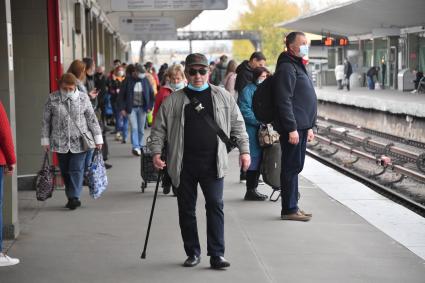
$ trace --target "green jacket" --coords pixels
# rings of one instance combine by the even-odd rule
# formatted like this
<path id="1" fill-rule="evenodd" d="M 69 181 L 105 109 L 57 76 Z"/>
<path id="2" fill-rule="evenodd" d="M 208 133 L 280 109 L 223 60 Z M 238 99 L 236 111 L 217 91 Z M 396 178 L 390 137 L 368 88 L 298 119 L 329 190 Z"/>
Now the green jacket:
<path id="1" fill-rule="evenodd" d="M 174 186 L 178 187 L 180 183 L 180 176 L 182 168 L 182 163 L 184 147 L 184 126 L 185 122 L 184 111 L 184 107 L 191 102 L 185 94 L 183 90 L 178 90 L 167 98 L 160 107 L 153 126 L 148 141 L 148 146 L 152 154 L 160 154 L 165 142 L 167 142 L 167 170 Z M 229 137 L 235 137 L 241 154 L 249 154 L 249 143 L 243 118 L 239 109 L 232 95 L 222 88 L 210 84 L 213 103 L 215 120 L 218 124 Z M 218 179 L 224 177 L 224 172 L 227 168 L 228 162 L 226 146 L 217 136 L 218 143 L 217 160 L 217 167 Z"/>

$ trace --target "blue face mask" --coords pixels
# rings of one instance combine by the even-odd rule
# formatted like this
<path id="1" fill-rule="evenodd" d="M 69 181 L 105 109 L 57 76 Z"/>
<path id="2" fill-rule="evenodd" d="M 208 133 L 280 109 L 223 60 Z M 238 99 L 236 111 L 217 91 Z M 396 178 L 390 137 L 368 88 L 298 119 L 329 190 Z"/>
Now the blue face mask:
<path id="1" fill-rule="evenodd" d="M 172 83 L 169 84 L 170 87 L 174 90 L 178 90 L 184 88 L 185 85 L 183 81 L 181 82 L 176 84 Z"/>
<path id="2" fill-rule="evenodd" d="M 301 45 L 300 48 L 300 52 L 299 56 L 301 57 L 308 56 L 309 52 L 309 48 L 308 45 Z"/>
<path id="3" fill-rule="evenodd" d="M 194 91 L 200 91 L 198 92 L 206 90 L 209 86 L 210 85 L 206 82 L 200 87 L 196 87 L 189 83 L 188 86 L 188 88 Z"/>

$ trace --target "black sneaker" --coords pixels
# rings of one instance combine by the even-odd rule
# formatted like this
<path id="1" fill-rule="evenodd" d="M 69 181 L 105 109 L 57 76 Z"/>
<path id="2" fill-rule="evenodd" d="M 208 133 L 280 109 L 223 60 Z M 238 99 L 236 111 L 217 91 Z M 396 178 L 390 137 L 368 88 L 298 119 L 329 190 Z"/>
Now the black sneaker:
<path id="1" fill-rule="evenodd" d="M 210 265 L 212 269 L 223 269 L 229 267 L 230 267 L 230 262 L 227 261 L 224 257 L 220 256 L 211 256 L 210 259 Z"/>
<path id="2" fill-rule="evenodd" d="M 104 163 L 106 169 L 108 169 L 112 168 L 112 165 L 107 163 Z"/>
<path id="3" fill-rule="evenodd" d="M 265 195 L 261 194 L 256 190 L 247 190 L 247 191 L 244 197 L 244 200 L 257 201 L 263 201 L 267 199 L 268 197 Z"/>
<path id="4" fill-rule="evenodd" d="M 69 200 L 69 204 L 67 204 L 67 208 L 69 208 L 71 210 L 75 210 L 76 208 L 81 206 L 81 203 L 79 199 L 77 198 L 73 198 Z"/>

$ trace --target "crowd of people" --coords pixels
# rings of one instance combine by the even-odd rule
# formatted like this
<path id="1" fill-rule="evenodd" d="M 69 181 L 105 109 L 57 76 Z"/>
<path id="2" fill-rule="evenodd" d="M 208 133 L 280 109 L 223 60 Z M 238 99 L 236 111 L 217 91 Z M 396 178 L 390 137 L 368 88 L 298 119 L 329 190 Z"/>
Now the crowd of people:
<path id="1" fill-rule="evenodd" d="M 130 129 L 131 155 L 140 156 L 145 146 L 145 128 L 149 125 L 153 126 L 147 144 L 153 156 L 153 165 L 159 170 L 163 170 L 177 197 L 180 228 L 187 257 L 183 266 L 191 267 L 199 264 L 201 254 L 196 221 L 197 186 L 200 185 L 206 201 L 207 223 L 207 246 L 211 267 L 218 270 L 231 265 L 224 257 L 225 247 L 224 243 L 223 180 L 228 164 L 228 141 L 222 136 L 231 137 L 240 154 L 240 181 L 246 183 L 245 201 L 264 201 L 268 197 L 258 191 L 263 150 L 258 141 L 258 130 L 262 124 L 256 117 L 252 106 L 255 92 L 267 78 L 271 79 L 274 104 L 274 120 L 271 124 L 280 135 L 281 157 L 282 168 L 280 174 L 282 197 L 281 220 L 309 221 L 313 216 L 298 207 L 298 175 L 303 168 L 307 142 L 312 140 L 317 108 L 315 90 L 306 69 L 304 57 L 308 55 L 307 39 L 302 32 L 292 32 L 286 38 L 286 48 L 277 61 L 276 71 L 273 75 L 266 67 L 266 58 L 262 52 L 255 52 L 239 65 L 224 54 L 217 63 L 208 61 L 205 55 L 199 53 L 189 54 L 184 62 L 162 65 L 157 73 L 154 65 L 150 61 L 143 64 L 126 64 L 117 59 L 113 63 L 113 69 L 106 73 L 103 66 L 96 66 L 92 58 L 73 61 L 59 80 L 59 89 L 48 96 L 43 112 L 41 136 L 41 145 L 45 152 L 54 152 L 58 158 L 60 171 L 64 181 L 67 200 L 65 207 L 72 211 L 81 206 L 81 192 L 91 162 L 95 154 L 101 154 L 106 162 L 109 157 L 107 133 L 112 134 L 116 140 L 124 144 L 128 142 Z M 1 126 L 0 175 L 12 172 L 16 161 L 9 128 Z M 12 265 L 20 261 L 0 253 L 0 265 Z M 2 193 L 2 177 L 0 177 L 0 193 Z M 164 160 L 162 153 L 165 148 L 167 153 Z M 105 163 L 106 168 L 111 168 L 113 164 Z M 170 192 L 163 187 L 165 195 Z M 0 117 L 3 110 L 0 103 Z M 2 118 L 0 122 L 8 121 Z"/>

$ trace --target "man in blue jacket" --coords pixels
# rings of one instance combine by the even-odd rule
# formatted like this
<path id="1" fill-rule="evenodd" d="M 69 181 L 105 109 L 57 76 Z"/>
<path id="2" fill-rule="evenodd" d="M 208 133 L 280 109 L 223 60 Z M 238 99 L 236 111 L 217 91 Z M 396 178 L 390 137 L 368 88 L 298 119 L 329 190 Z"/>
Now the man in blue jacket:
<path id="1" fill-rule="evenodd" d="M 118 104 L 120 107 L 121 115 L 125 116 L 129 115 L 129 119 L 131 126 L 131 130 L 132 153 L 137 156 L 141 156 L 141 148 L 144 143 L 144 130 L 147 114 L 153 109 L 154 99 L 154 94 L 152 86 L 146 77 L 146 71 L 142 65 L 136 64 L 138 65 L 130 65 L 126 68 L 129 75 L 124 81 L 118 97 Z"/>
<path id="2" fill-rule="evenodd" d="M 276 72 L 273 78 L 273 96 L 275 100 L 276 109 L 276 115 L 274 123 L 280 135 L 280 139 L 282 150 L 281 182 L 282 192 L 282 203 L 281 220 L 309 221 L 312 215 L 301 210 L 298 206 L 298 174 L 302 171 L 304 164 L 306 149 L 306 142 L 314 140 L 314 134 L 312 129 L 315 124 L 317 112 L 317 97 L 311 80 L 303 63 L 303 57 L 308 55 L 308 49 L 307 40 L 303 32 L 291 32 L 286 38 L 286 44 L 287 50 L 280 55 L 278 59 Z"/>

